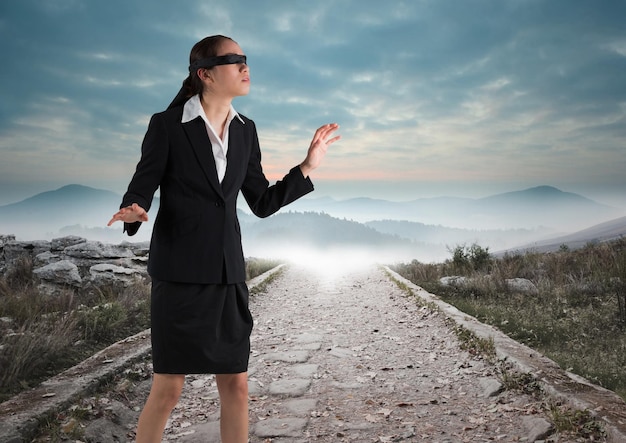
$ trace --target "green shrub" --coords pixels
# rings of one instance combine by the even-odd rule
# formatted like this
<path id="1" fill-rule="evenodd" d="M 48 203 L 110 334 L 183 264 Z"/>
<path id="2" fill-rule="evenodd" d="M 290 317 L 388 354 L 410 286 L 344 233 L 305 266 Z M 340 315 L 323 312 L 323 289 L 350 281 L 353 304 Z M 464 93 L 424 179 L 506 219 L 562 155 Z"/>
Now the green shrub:
<path id="1" fill-rule="evenodd" d="M 487 271 L 491 264 L 492 260 L 487 248 L 484 248 L 475 243 L 469 246 L 463 245 L 458 245 L 451 250 L 449 250 L 452 254 L 452 258 L 450 263 L 455 274 L 468 275 L 475 271 Z"/>
<path id="2" fill-rule="evenodd" d="M 92 307 L 85 307 L 76 311 L 77 326 L 82 334 L 82 339 L 89 341 L 104 342 L 109 341 L 117 336 L 117 332 L 127 319 L 127 313 L 120 303 L 114 302 Z"/>

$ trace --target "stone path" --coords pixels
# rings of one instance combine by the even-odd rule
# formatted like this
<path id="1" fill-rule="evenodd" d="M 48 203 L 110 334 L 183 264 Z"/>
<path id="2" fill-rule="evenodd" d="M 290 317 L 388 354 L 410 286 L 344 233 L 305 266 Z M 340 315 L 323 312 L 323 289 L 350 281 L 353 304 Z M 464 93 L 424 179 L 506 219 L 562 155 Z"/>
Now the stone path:
<path id="1" fill-rule="evenodd" d="M 516 391 L 503 390 L 497 368 L 482 359 L 463 350 L 448 318 L 484 337 L 494 338 L 496 350 L 525 371 L 537 374 L 549 385 L 548 374 L 555 383 L 551 392 L 562 395 L 572 382 L 553 362 L 459 312 L 416 287 L 413 292 L 439 308 L 422 307 L 395 283 L 383 269 L 372 267 L 343 274 L 319 275 L 305 268 L 284 267 L 263 293 L 252 297 L 250 305 L 255 321 L 249 370 L 250 406 L 250 443 L 362 442 L 411 442 L 576 442 L 590 440 L 554 433 L 542 399 Z M 137 419 L 150 387 L 151 364 L 147 359 L 130 365 L 123 375 L 109 382 L 108 390 L 83 399 L 56 417 L 66 435 L 78 435 L 80 439 L 40 437 L 33 442 L 63 441 L 112 443 L 132 441 Z M 188 376 L 181 398 L 166 427 L 164 441 L 171 443 L 219 442 L 219 401 L 214 377 L 210 375 Z M 625 403 L 614 394 L 588 384 L 578 382 L 565 396 L 576 408 L 593 410 L 609 423 L 609 442 L 624 442 Z M 587 386 L 586 397 L 577 397 L 579 386 Z"/>
<path id="2" fill-rule="evenodd" d="M 419 306 L 405 295 L 381 270 L 372 268 L 362 272 L 331 277 L 315 275 L 306 270 L 289 268 L 264 294 L 254 297 L 251 307 L 256 322 L 252 337 L 252 353 L 249 371 L 251 423 L 251 442 L 441 442 L 532 441 L 551 427 L 538 411 L 537 400 L 521 394 L 498 394 L 501 386 L 492 366 L 460 349 L 457 337 L 445 323 L 442 315 Z M 190 376 L 181 400 L 168 425 L 165 438 L 169 442 L 219 442 L 217 389 L 212 376 Z"/>

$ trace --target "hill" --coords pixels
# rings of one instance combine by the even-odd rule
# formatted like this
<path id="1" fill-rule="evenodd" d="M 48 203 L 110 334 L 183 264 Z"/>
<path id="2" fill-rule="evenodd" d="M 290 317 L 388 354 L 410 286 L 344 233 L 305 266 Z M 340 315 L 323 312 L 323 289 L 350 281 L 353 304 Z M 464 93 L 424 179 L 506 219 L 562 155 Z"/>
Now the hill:
<path id="1" fill-rule="evenodd" d="M 577 194 L 562 191 L 550 186 L 540 186 L 519 191 L 504 193 L 478 199 L 448 197 L 424 198 L 403 202 L 392 202 L 383 200 L 360 198 L 339 201 L 326 199 L 302 199 L 292 204 L 292 210 L 305 211 L 322 211 L 339 218 L 345 217 L 361 222 L 386 219 L 412 221 L 430 225 L 438 225 L 466 229 L 530 229 L 545 227 L 565 233 L 574 231 L 624 215 L 626 211 L 601 204 Z"/>
<path id="2" fill-rule="evenodd" d="M 437 225 L 427 225 L 422 223 L 403 220 L 375 220 L 364 223 L 367 226 L 373 228 L 380 232 L 402 237 L 418 242 L 440 245 L 447 247 L 452 247 L 456 245 L 476 243 L 491 250 L 504 248 L 555 236 L 555 230 L 543 227 L 532 229 L 486 229 L 482 230 L 454 228 Z"/>
<path id="3" fill-rule="evenodd" d="M 609 241 L 624 237 L 626 237 L 626 217 L 621 217 L 582 230 L 571 234 L 524 244 L 510 250 L 496 252 L 496 255 L 501 255 L 507 252 L 518 252 L 531 251 L 543 253 L 544 252 L 553 252 L 565 247 L 569 249 L 577 249 L 585 246 L 589 244 Z"/>
<path id="4" fill-rule="evenodd" d="M 568 228 L 568 220 L 584 228 L 609 220 L 608 215 L 618 211 L 575 194 L 564 192 L 552 187 L 541 186 L 534 188 L 477 199 L 445 197 L 399 202 L 366 198 L 336 200 L 329 198 L 301 199 L 268 219 L 259 219 L 241 210 L 239 214 L 245 250 L 248 255 L 272 256 L 304 248 L 336 252 L 339 248 L 397 258 L 401 260 L 414 258 L 424 261 L 437 261 L 448 257 L 450 248 L 460 244 L 477 243 L 492 250 L 504 250 L 530 244 L 534 245 L 580 230 Z M 20 202 L 0 207 L 0 234 L 15 234 L 20 240 L 49 239 L 70 234 L 110 243 L 149 241 L 152 222 L 146 223 L 134 238 L 123 235 L 120 223 L 108 229 L 106 224 L 121 200 L 121 196 L 112 192 L 79 185 L 68 185 L 53 191 L 41 193 Z M 156 215 L 159 201 L 157 197 L 149 214 L 152 221 Z"/>
<path id="5" fill-rule="evenodd" d="M 58 189 L 41 193 L 16 203 L 0 206 L 0 233 L 13 234 L 22 239 L 49 239 L 56 236 L 72 234 L 80 235 L 90 233 L 87 237 L 97 237 L 102 240 L 121 241 L 121 228 L 105 228 L 112 214 L 120 207 L 121 195 L 108 191 L 75 184 L 71 184 Z M 157 212 L 152 208 L 149 215 L 154 216 Z M 153 206 L 158 207 L 158 200 L 156 200 Z"/>

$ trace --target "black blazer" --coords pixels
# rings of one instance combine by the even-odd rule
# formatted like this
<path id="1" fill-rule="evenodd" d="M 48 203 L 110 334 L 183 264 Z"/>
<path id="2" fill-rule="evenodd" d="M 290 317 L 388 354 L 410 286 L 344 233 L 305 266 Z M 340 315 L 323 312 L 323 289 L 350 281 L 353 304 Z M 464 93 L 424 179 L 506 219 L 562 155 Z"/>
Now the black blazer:
<path id="1" fill-rule="evenodd" d="M 227 154 L 227 167 L 223 181 L 220 186 L 211 146 L 204 121 L 199 117 L 187 123 L 181 123 L 183 106 L 179 106 L 152 116 L 142 146 L 141 158 L 122 202 L 121 208 L 136 203 L 148 212 L 155 192 L 160 186 L 160 206 L 154 224 L 150 246 L 148 272 L 156 280 L 208 284 L 245 282 L 245 265 L 241 242 L 240 227 L 236 211 L 237 196 L 241 191 L 253 213 L 260 217 L 266 217 L 314 189 L 311 181 L 303 176 L 299 167 L 294 167 L 282 180 L 271 186 L 262 171 L 259 143 L 254 122 L 240 115 L 245 124 L 235 117 L 229 126 L 229 148 Z M 141 222 L 125 225 L 123 230 L 132 236 L 138 231 Z"/>

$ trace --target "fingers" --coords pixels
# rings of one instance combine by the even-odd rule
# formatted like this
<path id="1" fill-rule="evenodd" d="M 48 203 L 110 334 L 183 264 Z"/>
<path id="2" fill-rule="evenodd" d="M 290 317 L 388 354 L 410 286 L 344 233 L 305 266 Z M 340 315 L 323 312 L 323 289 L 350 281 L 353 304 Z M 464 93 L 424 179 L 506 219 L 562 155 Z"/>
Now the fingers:
<path id="1" fill-rule="evenodd" d="M 339 128 L 339 125 L 335 123 L 330 123 L 325 125 L 318 128 L 315 133 L 312 141 L 312 145 L 316 144 L 320 142 L 325 145 L 329 145 L 335 142 L 341 138 L 341 136 L 336 136 L 330 139 L 328 139 L 332 134 L 335 131 Z"/>
<path id="2" fill-rule="evenodd" d="M 121 208 L 118 212 L 113 215 L 111 219 L 107 224 L 107 226 L 111 226 L 114 222 L 119 221 L 130 223 L 141 221 L 143 222 L 148 221 L 148 216 L 146 212 L 142 207 L 135 203 L 131 204 L 133 205 L 127 207 Z"/>
<path id="3" fill-rule="evenodd" d="M 326 137 L 339 128 L 339 125 L 335 123 L 331 123 L 325 125 L 318 128 L 315 134 L 316 137 L 324 138 Z"/>

